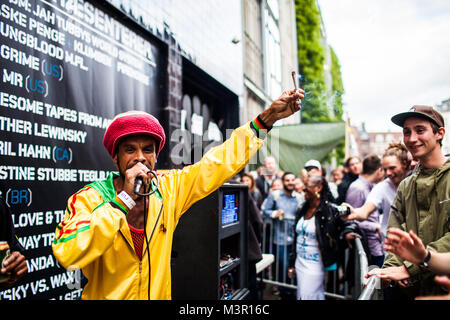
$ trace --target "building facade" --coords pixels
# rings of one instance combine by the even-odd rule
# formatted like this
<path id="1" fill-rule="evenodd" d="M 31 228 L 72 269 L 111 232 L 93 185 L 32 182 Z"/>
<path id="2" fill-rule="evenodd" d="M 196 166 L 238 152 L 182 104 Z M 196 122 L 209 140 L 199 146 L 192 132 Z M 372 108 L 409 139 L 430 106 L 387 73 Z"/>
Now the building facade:
<path id="1" fill-rule="evenodd" d="M 295 11 L 294 1 L 288 0 L 242 0 L 243 14 L 244 63 L 244 91 L 246 110 L 242 118 L 246 121 L 252 119 L 267 107 L 284 90 L 294 88 L 291 76 L 292 71 L 298 72 Z M 298 114 L 278 122 L 277 124 L 299 123 L 300 119 Z"/>
<path id="2" fill-rule="evenodd" d="M 167 1 L 107 0 L 113 5 L 153 35 L 161 39 L 169 45 L 167 103 L 165 108 L 166 132 L 170 137 L 170 154 L 163 155 L 163 166 L 170 167 L 196 162 L 208 148 L 224 140 L 227 131 L 254 118 L 275 100 L 284 89 L 293 88 L 291 73 L 298 70 L 294 0 L 260 0 L 204 1 L 189 0 L 181 2 Z M 277 123 L 299 123 L 300 119 L 298 114 Z M 191 143 L 185 143 L 189 139 Z"/>
<path id="3" fill-rule="evenodd" d="M 443 140 L 443 150 L 444 154 L 450 154 L 450 132 L 449 128 L 450 120 L 450 97 L 449 99 L 442 101 L 441 104 L 437 105 L 436 108 L 442 115 L 444 118 L 444 123 L 446 127 L 447 132 L 446 133 Z"/>
<path id="4" fill-rule="evenodd" d="M 362 160 L 366 157 L 371 154 L 375 154 L 381 157 L 390 143 L 399 142 L 403 142 L 403 136 L 402 132 L 367 132 L 365 128 L 365 124 L 363 122 L 361 126 L 362 127 L 350 126 L 350 124 L 347 128 L 348 134 L 347 138 L 349 142 L 346 157 L 351 156 L 359 156 Z"/>

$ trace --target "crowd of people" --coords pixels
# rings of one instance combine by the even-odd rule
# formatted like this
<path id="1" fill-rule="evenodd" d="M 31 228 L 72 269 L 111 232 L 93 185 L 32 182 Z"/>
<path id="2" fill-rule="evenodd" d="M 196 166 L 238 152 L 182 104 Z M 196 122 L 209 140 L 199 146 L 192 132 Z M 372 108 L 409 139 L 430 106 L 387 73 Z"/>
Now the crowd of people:
<path id="1" fill-rule="evenodd" d="M 279 170 L 274 156 L 267 156 L 262 167 L 253 172 L 244 172 L 241 176 L 241 182 L 248 185 L 251 203 L 259 210 L 261 216 L 269 220 L 272 228 L 267 234 L 271 234 L 270 239 L 261 239 L 266 242 L 266 251 L 274 255 L 275 261 L 271 268 L 271 277 L 278 282 L 287 283 L 289 279 L 297 280 L 297 299 L 325 299 L 325 286 L 330 274 L 329 272 L 337 269 L 345 248 L 353 245 L 351 240 L 365 236 L 355 221 L 341 219 L 338 206 L 339 191 L 348 192 L 344 189 L 339 188 L 343 181 L 349 181 L 350 177 L 357 178 L 362 168 L 361 162 L 357 156 L 345 162 L 345 166 L 333 170 L 333 179 L 327 179 L 325 170 L 319 161 L 312 159 L 306 162 L 304 167 L 298 175 L 291 172 L 284 172 Z M 283 298 L 289 298 L 289 290 L 281 285 L 274 288 L 273 292 Z M 347 188 L 351 185 L 347 182 Z"/>
<path id="2" fill-rule="evenodd" d="M 403 129 L 403 143 L 391 143 L 381 156 L 372 154 L 362 159 L 353 155 L 327 175 L 321 163 L 315 159 L 307 161 L 300 173 L 282 172 L 273 156 L 268 156 L 258 171 L 242 173 L 239 181 L 249 186 L 250 209 L 249 240 L 249 286 L 252 298 L 256 298 L 256 263 L 262 258 L 261 243 L 267 241 L 262 236 L 263 218 L 271 221 L 273 235 L 267 249 L 275 256 L 277 268 L 272 268 L 272 276 L 282 284 L 287 278 L 296 279 L 297 299 L 325 299 L 325 291 L 330 279 L 330 271 L 340 270 L 344 249 L 353 247 L 356 237 L 361 240 L 370 264 L 377 266 L 365 276 L 382 278 L 385 299 L 426 297 L 450 300 L 449 259 L 450 239 L 450 160 L 442 151 L 442 140 L 445 133 L 443 116 L 431 107 L 415 106 L 409 111 L 395 115 L 391 120 Z M 299 110 L 304 91 L 300 89 L 285 92 L 254 120 L 236 129 L 225 143 L 211 150 L 197 163 L 182 170 L 172 170 L 154 183 L 154 166 L 165 141 L 164 130 L 156 118 L 144 112 L 132 111 L 116 116 L 106 131 L 103 142 L 118 170 L 105 180 L 93 182 L 70 197 L 64 219 L 56 229 L 52 251 L 61 266 L 80 268 L 89 281 L 83 292 L 82 299 L 170 299 L 170 260 L 172 236 L 179 219 L 193 203 L 204 197 L 243 170 L 246 164 L 262 145 L 265 136 L 275 122 L 291 115 Z M 0 275 L 9 275 L 8 285 L 12 285 L 27 272 L 27 264 L 11 223 L 11 212 L 1 201 L 0 240 L 9 243 L 12 252 L 2 263 Z M 236 160 L 238 155 L 229 151 L 229 145 L 242 144 L 250 138 L 252 148 L 246 155 L 245 163 Z M 225 156 L 233 156 L 232 162 L 223 161 Z M 283 285 L 278 292 L 283 294 Z"/>
<path id="3" fill-rule="evenodd" d="M 365 277 L 376 276 L 382 278 L 384 299 L 408 299 L 421 297 L 449 298 L 450 279 L 446 277 L 438 277 L 433 281 L 435 273 L 449 274 L 448 261 L 450 246 L 450 193 L 449 176 L 450 161 L 442 151 L 442 140 L 445 133 L 443 116 L 431 107 L 414 106 L 411 110 L 391 117 L 393 122 L 403 128 L 403 142 L 391 142 L 382 155 L 371 154 L 362 159 L 357 156 L 352 156 L 345 160 L 344 165 L 333 169 L 328 177 L 320 162 L 314 159 L 309 160 L 298 174 L 279 170 L 275 158 L 269 155 L 258 170 L 244 173 L 241 181 L 249 186 L 252 199 L 264 218 L 269 220 L 273 229 L 273 236 L 266 251 L 274 254 L 277 273 L 271 273 L 279 283 L 286 283 L 286 276 L 297 281 L 297 299 L 325 299 L 325 290 L 330 269 L 335 271 L 343 261 L 344 250 L 351 247 L 356 237 L 361 239 L 369 264 L 377 267 L 369 272 Z M 343 214 L 343 207 L 348 208 L 349 214 Z M 281 285 L 279 293 L 284 293 Z M 435 267 L 430 267 L 430 260 Z"/>

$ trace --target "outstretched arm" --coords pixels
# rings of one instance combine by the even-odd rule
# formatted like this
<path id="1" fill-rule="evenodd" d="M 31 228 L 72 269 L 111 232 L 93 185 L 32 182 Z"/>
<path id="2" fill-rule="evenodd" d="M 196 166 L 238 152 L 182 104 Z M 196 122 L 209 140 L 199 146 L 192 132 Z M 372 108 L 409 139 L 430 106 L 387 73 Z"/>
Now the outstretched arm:
<path id="1" fill-rule="evenodd" d="M 271 106 L 260 114 L 260 118 L 268 127 L 272 127 L 274 123 L 278 120 L 288 117 L 301 109 L 301 101 L 304 97 L 304 89 L 296 89 L 288 91 L 283 92 L 281 96 L 271 104 Z"/>
<path id="2" fill-rule="evenodd" d="M 354 208 L 350 205 L 347 203 L 343 203 L 341 204 L 350 208 L 350 210 L 351 214 L 346 217 L 345 220 L 357 220 L 362 221 L 366 220 L 369 216 L 376 208 L 376 207 L 372 202 L 368 202 L 366 201 L 363 206 L 358 208 Z"/>
<path id="3" fill-rule="evenodd" d="M 436 276 L 435 278 L 435 282 L 440 285 L 446 288 L 449 293 L 450 291 L 450 278 L 446 276 Z M 446 295 L 436 296 L 425 296 L 417 297 L 416 300 L 450 300 L 450 293 Z"/>
<path id="4" fill-rule="evenodd" d="M 397 228 L 391 228 L 386 238 L 384 249 L 393 253 L 403 259 L 411 262 L 415 264 L 419 264 L 423 262 L 429 253 L 419 237 L 412 231 L 408 233 Z M 450 274 L 450 252 L 442 253 L 434 252 L 430 252 L 430 259 L 428 262 L 428 266 L 431 271 L 442 274 Z"/>
<path id="5" fill-rule="evenodd" d="M 234 130 L 230 137 L 222 144 L 210 149 L 202 158 L 200 161 L 190 166 L 186 166 L 181 170 L 172 170 L 161 179 L 160 183 L 163 193 L 177 194 L 175 216 L 177 220 L 193 203 L 206 196 L 218 188 L 226 181 L 243 169 L 248 162 L 263 144 L 263 137 L 276 121 L 287 117 L 300 110 L 300 99 L 303 98 L 303 89 L 286 91 L 254 120 Z"/>

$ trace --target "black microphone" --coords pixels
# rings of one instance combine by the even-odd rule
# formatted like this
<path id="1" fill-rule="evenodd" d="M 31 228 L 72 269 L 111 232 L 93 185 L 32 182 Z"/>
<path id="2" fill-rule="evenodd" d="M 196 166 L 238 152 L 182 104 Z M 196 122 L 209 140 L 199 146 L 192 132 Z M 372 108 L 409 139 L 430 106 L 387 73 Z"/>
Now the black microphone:
<path id="1" fill-rule="evenodd" d="M 143 181 L 142 177 L 138 176 L 135 180 L 134 193 L 139 195 L 139 191 L 142 185 Z"/>

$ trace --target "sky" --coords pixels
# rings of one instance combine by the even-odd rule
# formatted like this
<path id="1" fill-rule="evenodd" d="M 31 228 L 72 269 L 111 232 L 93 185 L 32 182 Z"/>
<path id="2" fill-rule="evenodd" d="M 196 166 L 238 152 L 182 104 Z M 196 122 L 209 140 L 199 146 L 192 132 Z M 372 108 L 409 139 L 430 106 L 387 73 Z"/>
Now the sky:
<path id="1" fill-rule="evenodd" d="M 318 0 L 321 9 L 328 42 L 336 52 L 341 66 L 344 88 L 344 110 L 350 118 L 351 124 L 360 126 L 363 121 L 368 132 L 385 131 L 402 131 L 399 127 L 391 123 L 390 118 L 395 114 L 406 111 L 414 105 L 428 105 L 435 106 L 450 97 L 450 0 Z"/>

